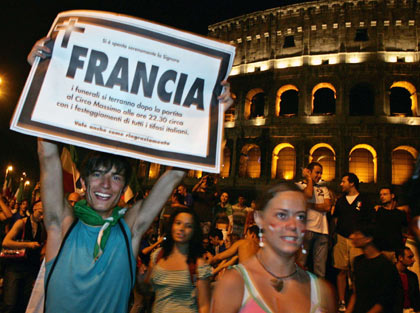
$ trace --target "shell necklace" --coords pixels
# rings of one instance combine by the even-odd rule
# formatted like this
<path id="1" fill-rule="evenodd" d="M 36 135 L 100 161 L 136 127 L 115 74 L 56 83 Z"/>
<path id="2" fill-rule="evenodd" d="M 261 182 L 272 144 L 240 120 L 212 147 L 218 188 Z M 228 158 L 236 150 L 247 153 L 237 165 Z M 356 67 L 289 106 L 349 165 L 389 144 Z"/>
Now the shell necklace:
<path id="1" fill-rule="evenodd" d="M 295 263 L 295 269 L 291 274 L 284 276 L 278 276 L 271 272 L 268 268 L 262 261 L 260 258 L 259 254 L 257 254 L 256 257 L 259 262 L 265 271 L 275 278 L 271 280 L 271 283 L 273 287 L 277 292 L 281 292 L 284 286 L 284 280 L 289 278 L 293 276 L 297 273 L 297 266 Z"/>

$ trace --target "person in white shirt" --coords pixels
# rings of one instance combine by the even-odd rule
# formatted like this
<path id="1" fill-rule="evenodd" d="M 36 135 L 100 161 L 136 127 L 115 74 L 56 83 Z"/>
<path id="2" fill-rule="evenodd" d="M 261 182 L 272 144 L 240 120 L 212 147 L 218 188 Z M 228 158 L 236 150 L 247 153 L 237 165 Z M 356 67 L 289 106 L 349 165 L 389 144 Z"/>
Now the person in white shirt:
<path id="1" fill-rule="evenodd" d="M 325 278 L 325 273 L 328 250 L 328 223 L 326 214 L 331 211 L 331 201 L 328 189 L 320 184 L 323 169 L 321 164 L 317 162 L 310 162 L 303 171 L 304 180 L 297 183 L 297 186 L 303 191 L 307 201 L 307 218 L 306 231 L 303 243 L 303 248 L 307 253 L 299 253 L 298 262 L 303 266 L 312 268 L 314 273 L 319 277 Z M 311 252 L 313 265 L 307 264 L 307 254 Z"/>

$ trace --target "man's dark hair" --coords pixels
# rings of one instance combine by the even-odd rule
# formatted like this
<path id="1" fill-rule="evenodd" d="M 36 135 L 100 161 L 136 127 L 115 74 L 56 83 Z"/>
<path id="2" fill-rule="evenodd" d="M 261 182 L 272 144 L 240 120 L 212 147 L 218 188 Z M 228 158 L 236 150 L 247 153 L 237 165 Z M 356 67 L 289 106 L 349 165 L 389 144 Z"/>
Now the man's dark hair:
<path id="1" fill-rule="evenodd" d="M 209 236 L 210 237 L 218 237 L 220 241 L 221 240 L 223 239 L 223 234 L 221 230 L 216 228 L 214 228 L 210 231 Z"/>
<path id="2" fill-rule="evenodd" d="M 372 239 L 371 244 L 381 251 L 382 244 L 381 243 L 378 239 L 377 232 L 377 230 L 374 224 L 366 222 L 364 222 L 354 227 L 353 233 L 358 232 L 362 233 L 365 237 L 373 238 Z"/>
<path id="3" fill-rule="evenodd" d="M 355 188 L 357 189 L 355 190 L 359 190 L 359 181 L 358 177 L 354 173 L 348 172 L 349 173 L 345 173 L 342 177 L 343 178 L 347 176 L 348 178 L 349 183 L 353 183 Z"/>
<path id="4" fill-rule="evenodd" d="M 314 162 L 311 162 L 305 167 L 311 171 L 313 170 L 315 166 L 319 166 L 322 169 L 323 168 L 321 164 L 318 162 L 312 161 Z"/>
<path id="5" fill-rule="evenodd" d="M 388 189 L 389 190 L 392 195 L 393 193 L 395 197 L 395 193 L 393 187 L 391 186 L 385 185 L 387 186 L 382 186 L 379 188 L 379 192 L 384 189 Z"/>
<path id="6" fill-rule="evenodd" d="M 127 186 L 131 178 L 131 174 L 132 170 L 131 166 L 127 158 L 121 156 L 99 152 L 94 151 L 94 152 L 89 153 L 82 163 L 81 175 L 85 182 L 87 182 L 87 178 L 95 171 L 102 167 L 104 168 L 105 172 L 110 171 L 114 166 L 117 174 L 124 176 L 124 186 Z"/>
<path id="7" fill-rule="evenodd" d="M 38 200 L 36 201 L 30 206 L 28 206 L 28 212 L 31 214 L 33 214 L 33 210 L 34 206 L 40 202 L 42 202 L 42 200 Z M 27 201 L 29 200 L 24 200 Z"/>
<path id="8" fill-rule="evenodd" d="M 259 227 L 257 225 L 253 225 L 249 227 L 248 227 L 247 231 L 251 234 L 255 234 L 257 237 L 259 232 Z"/>
<path id="9" fill-rule="evenodd" d="M 404 257 L 405 255 L 405 251 L 410 251 L 411 249 L 405 246 L 405 247 L 396 250 L 396 258 L 398 262 L 398 258 L 400 257 Z"/>

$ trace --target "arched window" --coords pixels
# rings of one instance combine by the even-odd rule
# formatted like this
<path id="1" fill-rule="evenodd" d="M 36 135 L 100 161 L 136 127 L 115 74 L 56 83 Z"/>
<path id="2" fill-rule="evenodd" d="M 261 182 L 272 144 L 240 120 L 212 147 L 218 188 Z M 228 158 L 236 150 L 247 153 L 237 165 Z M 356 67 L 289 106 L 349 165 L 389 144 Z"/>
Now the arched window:
<path id="1" fill-rule="evenodd" d="M 335 114 L 336 100 L 336 91 L 333 85 L 329 83 L 319 83 L 313 88 L 312 93 L 312 114 L 331 115 Z"/>
<path id="2" fill-rule="evenodd" d="M 350 90 L 349 99 L 349 116 L 369 116 L 374 114 L 374 94 L 373 90 L 370 85 L 366 84 L 357 84 Z"/>
<path id="3" fill-rule="evenodd" d="M 276 116 L 292 116 L 297 115 L 298 111 L 298 88 L 293 85 L 289 84 L 283 86 L 277 91 L 276 102 Z"/>
<path id="4" fill-rule="evenodd" d="M 262 92 L 257 94 L 251 99 L 250 118 L 262 117 L 264 116 L 265 98 L 265 94 Z"/>
<path id="5" fill-rule="evenodd" d="M 393 83 L 390 88 L 390 115 L 409 116 L 416 116 L 418 108 L 417 99 L 417 92 L 415 87 L 411 83 L 404 81 L 399 81 Z"/>
<path id="6" fill-rule="evenodd" d="M 259 178 L 261 173 L 261 166 L 260 162 L 261 158 L 261 152 L 259 146 L 252 144 L 247 144 L 242 148 L 239 163 L 239 177 Z"/>
<path id="7" fill-rule="evenodd" d="M 222 164 L 220 176 L 223 178 L 225 178 L 229 177 L 230 169 L 231 158 L 231 154 L 230 150 L 227 146 L 224 148 L 223 155 L 223 162 Z"/>
<path id="8" fill-rule="evenodd" d="M 377 176 L 377 156 L 376 152 L 374 148 L 366 144 L 361 144 L 352 148 L 350 152 L 349 161 L 349 171 L 355 173 L 358 177 L 360 182 L 367 183 L 376 182 Z"/>
<path id="9" fill-rule="evenodd" d="M 149 179 L 154 179 L 158 178 L 160 171 L 160 164 L 152 163 L 150 164 L 149 173 Z"/>
<path id="10" fill-rule="evenodd" d="M 293 180 L 295 176 L 296 170 L 296 153 L 294 148 L 291 144 L 283 143 L 276 146 L 273 151 L 272 159 L 271 178 L 274 179 Z"/>
<path id="11" fill-rule="evenodd" d="M 329 145 L 325 143 L 320 143 L 311 148 L 310 153 L 309 162 L 317 162 L 321 164 L 323 169 L 322 179 L 325 181 L 332 181 L 335 177 L 336 158 L 334 149 Z"/>
<path id="12" fill-rule="evenodd" d="M 245 109 L 244 116 L 246 119 L 250 119 L 258 117 L 264 117 L 265 97 L 264 91 L 260 88 L 256 88 L 251 90 L 250 90 L 247 95 L 245 101 Z"/>
<path id="13" fill-rule="evenodd" d="M 393 150 L 392 155 L 392 184 L 401 185 L 409 179 L 413 172 L 415 164 L 418 154 L 417 150 L 409 146 L 399 146 Z"/>

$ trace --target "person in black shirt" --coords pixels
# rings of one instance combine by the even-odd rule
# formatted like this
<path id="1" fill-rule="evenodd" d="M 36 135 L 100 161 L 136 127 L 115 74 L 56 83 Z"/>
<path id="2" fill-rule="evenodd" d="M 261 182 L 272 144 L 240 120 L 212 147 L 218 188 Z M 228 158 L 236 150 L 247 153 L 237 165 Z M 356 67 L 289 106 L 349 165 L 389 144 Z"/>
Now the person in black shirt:
<path id="1" fill-rule="evenodd" d="M 339 300 L 339 312 L 346 312 L 345 299 L 345 293 L 347 277 L 352 265 L 354 258 L 358 255 L 362 254 L 362 250 L 354 248 L 349 238 L 351 234 L 358 225 L 365 222 L 370 222 L 372 219 L 373 209 L 368 199 L 363 195 L 359 193 L 359 179 L 354 173 L 347 173 L 343 175 L 340 185 L 344 194 L 336 203 L 333 215 L 336 225 L 337 242 L 333 249 L 334 267 L 340 270 L 337 276 L 337 288 Z"/>
<path id="2" fill-rule="evenodd" d="M 44 253 L 44 246 L 46 239 L 46 231 L 43 222 L 43 216 L 44 212 L 42 202 L 39 201 L 33 205 L 31 216 L 17 220 L 10 231 L 5 237 L 3 241 L 3 247 L 10 249 L 26 249 L 26 258 L 18 259 L 11 259 L 6 262 L 5 270 L 3 302 L 5 306 L 2 312 L 24 312 L 30 297 L 33 285 L 38 273 Z"/>
<path id="3" fill-rule="evenodd" d="M 409 267 L 413 266 L 414 262 L 414 255 L 410 248 L 406 247 L 402 249 L 397 251 L 396 255 L 397 259 L 396 267 L 399 273 L 402 285 L 403 291 L 402 298 L 403 296 L 403 301 L 404 309 L 412 309 L 416 312 L 420 311 L 420 301 L 419 282 L 416 274 L 408 269 Z"/>
<path id="4" fill-rule="evenodd" d="M 376 232 L 378 239 L 378 244 L 383 253 L 388 259 L 394 263 L 396 263 L 395 252 L 403 248 L 404 244 L 403 239 L 403 229 L 407 227 L 407 218 L 405 212 L 396 208 L 396 202 L 395 195 L 391 188 L 392 187 L 382 187 L 379 192 L 381 205 L 375 207 L 376 212 L 375 217 Z"/>
<path id="5" fill-rule="evenodd" d="M 356 230 L 352 233 L 350 237 L 355 247 L 362 249 L 363 254 L 356 257 L 354 261 L 354 289 L 348 305 L 346 313 L 357 313 L 376 312 L 391 313 L 402 312 L 402 303 L 400 295 L 402 294 L 401 282 L 396 267 L 378 249 L 373 225 L 358 226 Z"/>

